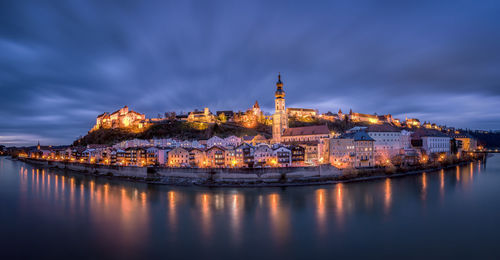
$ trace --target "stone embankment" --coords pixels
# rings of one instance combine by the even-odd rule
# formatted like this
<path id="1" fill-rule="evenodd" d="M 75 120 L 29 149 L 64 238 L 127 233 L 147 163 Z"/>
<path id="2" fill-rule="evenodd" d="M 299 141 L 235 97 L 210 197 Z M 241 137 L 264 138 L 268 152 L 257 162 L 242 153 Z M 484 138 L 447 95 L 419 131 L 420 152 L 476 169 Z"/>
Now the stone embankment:
<path id="1" fill-rule="evenodd" d="M 114 166 L 71 162 L 49 161 L 26 158 L 20 160 L 43 167 L 77 172 L 83 174 L 136 181 L 159 184 L 212 186 L 223 187 L 248 187 L 271 186 L 291 186 L 328 184 L 342 182 L 363 181 L 391 177 L 396 177 L 435 171 L 469 163 L 472 159 L 443 165 L 415 166 L 411 168 L 399 169 L 389 171 L 384 168 L 378 168 L 358 170 L 340 170 L 332 166 L 327 165 L 315 167 L 260 168 L 176 168 L 154 167 Z"/>
<path id="2" fill-rule="evenodd" d="M 176 168 L 154 167 L 113 166 L 72 162 L 50 161 L 26 158 L 21 160 L 36 165 L 47 168 L 66 170 L 92 175 L 113 177 L 137 181 L 145 181 L 151 183 L 166 184 L 189 185 L 224 186 L 230 185 L 245 186 L 256 186 L 291 185 L 304 184 L 309 181 L 314 182 L 329 179 L 333 179 L 339 177 L 343 171 L 331 166 L 311 167 L 264 168 Z"/>

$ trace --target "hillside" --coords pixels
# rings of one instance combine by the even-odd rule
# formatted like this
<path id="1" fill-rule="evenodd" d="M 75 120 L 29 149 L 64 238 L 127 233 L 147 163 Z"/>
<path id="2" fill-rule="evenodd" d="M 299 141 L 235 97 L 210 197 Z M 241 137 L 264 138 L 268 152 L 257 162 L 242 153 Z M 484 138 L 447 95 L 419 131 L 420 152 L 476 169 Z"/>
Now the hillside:
<path id="1" fill-rule="evenodd" d="M 259 125 L 254 128 L 246 128 L 236 124 L 230 123 L 204 124 L 206 123 L 192 123 L 180 121 L 171 121 L 166 123 L 153 125 L 143 132 L 137 133 L 124 129 L 101 129 L 91 132 L 74 142 L 73 145 L 101 144 L 105 144 L 109 145 L 117 143 L 124 140 L 135 139 L 133 138 L 142 139 L 165 138 L 175 138 L 183 140 L 202 139 L 207 139 L 214 135 L 225 137 L 232 135 L 240 136 L 261 134 L 267 137 L 271 137 L 271 126 Z"/>

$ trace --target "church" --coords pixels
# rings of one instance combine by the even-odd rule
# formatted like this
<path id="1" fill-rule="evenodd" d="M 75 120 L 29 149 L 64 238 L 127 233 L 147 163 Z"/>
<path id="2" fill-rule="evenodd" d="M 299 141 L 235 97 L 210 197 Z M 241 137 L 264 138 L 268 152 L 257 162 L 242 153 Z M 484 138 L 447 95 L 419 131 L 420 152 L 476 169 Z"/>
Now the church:
<path id="1" fill-rule="evenodd" d="M 319 125 L 302 127 L 290 128 L 288 126 L 288 115 L 286 111 L 285 100 L 285 92 L 283 88 L 283 83 L 281 80 L 281 76 L 279 73 L 277 84 L 276 82 L 275 101 L 275 113 L 273 114 L 272 135 L 272 142 L 275 143 L 307 142 L 318 142 L 324 139 L 328 139 L 330 136 L 329 128 L 325 125 Z"/>

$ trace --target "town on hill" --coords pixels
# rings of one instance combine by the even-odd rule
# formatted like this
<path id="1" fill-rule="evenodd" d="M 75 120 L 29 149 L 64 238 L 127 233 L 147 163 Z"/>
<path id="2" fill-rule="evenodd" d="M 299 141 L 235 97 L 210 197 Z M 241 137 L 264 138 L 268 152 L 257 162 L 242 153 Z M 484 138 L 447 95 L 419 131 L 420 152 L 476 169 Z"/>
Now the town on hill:
<path id="1" fill-rule="evenodd" d="M 412 165 L 455 158 L 459 158 L 465 153 L 475 151 L 482 148 L 475 137 L 462 130 L 421 121 L 415 118 L 407 118 L 403 121 L 389 114 L 385 115 L 354 113 L 351 109 L 347 114 L 339 109 L 337 113 L 328 112 L 320 114 L 318 110 L 309 108 L 287 108 L 285 102 L 285 88 L 279 74 L 274 95 L 275 101 L 275 109 L 272 115 L 266 114 L 262 111 L 257 101 L 248 110 L 235 112 L 230 110 L 213 112 L 206 108 L 181 115 L 170 112 L 156 118 L 148 118 L 143 114 L 132 110 L 125 106 L 112 113 L 104 113 L 96 117 L 96 123 L 86 135 L 75 141 L 71 147 L 55 148 L 38 146 L 34 149 L 19 152 L 20 156 L 54 160 L 65 160 L 78 162 L 126 166 L 199 167 L 301 167 L 328 164 L 338 168 L 366 168 L 397 165 Z"/>

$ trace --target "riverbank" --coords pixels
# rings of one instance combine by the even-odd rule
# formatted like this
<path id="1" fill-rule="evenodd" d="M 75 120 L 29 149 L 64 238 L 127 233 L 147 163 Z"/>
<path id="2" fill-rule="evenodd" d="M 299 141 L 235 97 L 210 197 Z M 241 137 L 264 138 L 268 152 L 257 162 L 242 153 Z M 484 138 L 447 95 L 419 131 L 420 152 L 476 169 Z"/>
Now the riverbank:
<path id="1" fill-rule="evenodd" d="M 214 187 L 281 187 L 292 186 L 325 185 L 339 183 L 366 181 L 385 178 L 394 178 L 418 174 L 434 172 L 466 164 L 478 159 L 472 158 L 451 163 L 450 162 L 438 164 L 413 166 L 414 167 L 358 169 L 341 170 L 329 165 L 314 167 L 265 168 L 254 169 L 244 168 L 219 169 L 207 168 L 175 168 L 151 167 L 111 166 L 70 162 L 50 161 L 27 158 L 17 159 L 26 163 L 64 172 L 69 171 L 80 174 L 105 178 L 110 178 L 136 182 L 142 182 L 152 184 Z"/>

